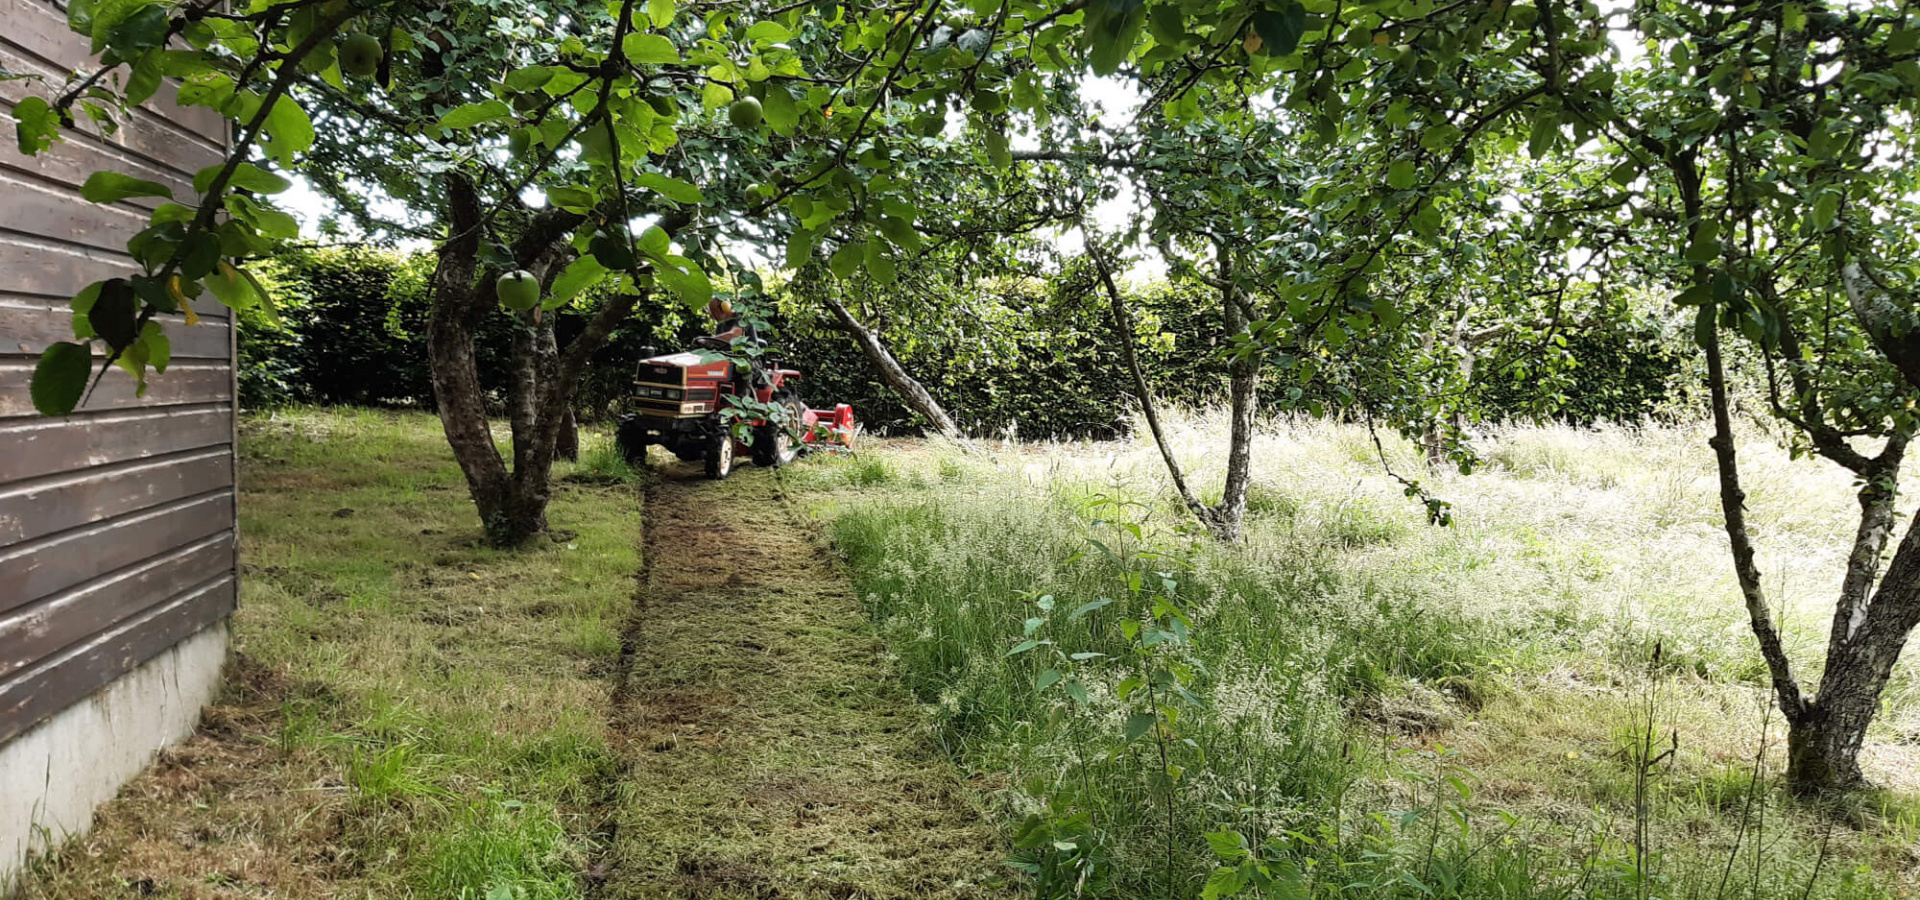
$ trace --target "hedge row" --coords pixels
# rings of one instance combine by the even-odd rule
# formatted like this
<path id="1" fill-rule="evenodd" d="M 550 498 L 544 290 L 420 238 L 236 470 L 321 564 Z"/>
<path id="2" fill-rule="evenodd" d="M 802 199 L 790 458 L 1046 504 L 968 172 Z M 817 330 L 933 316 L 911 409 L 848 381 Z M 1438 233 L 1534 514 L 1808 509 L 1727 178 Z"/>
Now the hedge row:
<path id="1" fill-rule="evenodd" d="M 978 433 L 1016 432 L 1027 437 L 1102 437 L 1120 433 L 1135 393 L 1103 302 L 1083 277 L 1014 281 L 993 287 L 991 341 L 959 331 L 933 337 L 900 323 L 876 322 L 900 359 L 969 430 Z M 433 406 L 425 342 L 432 255 L 343 248 L 290 253 L 268 268 L 285 327 L 269 328 L 256 312 L 241 316 L 242 404 L 253 407 L 299 403 Z M 1137 347 L 1157 397 L 1174 404 L 1204 404 L 1224 394 L 1225 368 L 1211 337 L 1221 332 L 1214 298 L 1200 290 L 1162 283 L 1135 290 L 1129 300 L 1138 324 Z M 1577 423 L 1640 419 L 1664 399 L 1677 362 L 1651 334 L 1613 332 L 1601 337 L 1571 335 L 1567 349 L 1577 361 L 1560 417 Z M 853 341 L 818 315 L 776 316 L 776 356 L 804 371 L 803 394 L 816 404 L 852 402 L 868 427 L 907 432 L 923 425 L 875 375 Z M 576 397 L 582 419 L 604 419 L 620 411 L 637 362 L 654 351 L 682 347 L 709 324 L 669 300 L 644 307 L 596 354 Z M 494 313 L 482 325 L 476 347 L 483 383 L 496 403 L 505 398 L 507 350 L 515 324 L 505 313 Z M 1539 387 L 1527 378 L 1511 378 L 1492 387 L 1496 413 L 1535 409 Z M 578 333 L 592 307 L 564 312 L 555 325 L 562 344 Z"/>

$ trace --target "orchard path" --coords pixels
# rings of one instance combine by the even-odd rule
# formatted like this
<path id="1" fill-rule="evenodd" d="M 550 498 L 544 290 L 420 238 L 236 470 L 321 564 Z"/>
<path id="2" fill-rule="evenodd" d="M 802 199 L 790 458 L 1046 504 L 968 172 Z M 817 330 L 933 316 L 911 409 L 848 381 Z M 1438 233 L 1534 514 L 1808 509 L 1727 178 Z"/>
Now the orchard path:
<path id="1" fill-rule="evenodd" d="M 979 814 L 951 767 L 935 753 L 911 699 L 900 686 L 850 586 L 787 500 L 777 472 L 744 467 L 720 483 L 703 479 L 697 466 L 655 460 L 644 491 L 645 562 L 613 692 L 612 728 L 625 768 L 611 799 L 613 834 L 595 874 L 597 898 L 951 898 L 1002 895 L 1003 841 Z"/>

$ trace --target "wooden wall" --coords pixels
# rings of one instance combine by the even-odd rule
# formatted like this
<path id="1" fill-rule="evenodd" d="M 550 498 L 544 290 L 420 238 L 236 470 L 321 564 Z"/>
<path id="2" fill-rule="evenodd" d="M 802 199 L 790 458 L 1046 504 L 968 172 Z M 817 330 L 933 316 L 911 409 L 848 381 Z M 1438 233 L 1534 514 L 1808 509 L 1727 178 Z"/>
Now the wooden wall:
<path id="1" fill-rule="evenodd" d="M 161 317 L 172 343 L 172 365 L 164 375 L 150 375 L 147 396 L 136 398 L 131 378 L 115 368 L 76 414 L 54 420 L 35 415 L 27 386 L 38 355 L 51 342 L 73 339 L 67 300 L 90 282 L 136 272 L 124 242 L 144 226 L 151 199 L 102 206 L 81 200 L 77 189 L 91 172 L 105 168 L 170 185 L 180 201 L 192 203 L 192 174 L 219 161 L 228 130 L 209 110 L 172 107 L 169 84 L 111 134 L 75 134 L 34 158 L 18 152 L 10 110 L 23 96 L 56 94 L 69 72 L 88 66 L 86 40 L 68 30 L 62 7 L 48 0 L 0 0 L 0 70 L 46 76 L 46 81 L 0 81 L 0 280 L 0 744 L 95 691 L 156 654 L 228 615 L 236 600 L 234 343 L 228 311 L 204 298 L 195 304 L 200 323 L 189 328 L 176 316 Z"/>

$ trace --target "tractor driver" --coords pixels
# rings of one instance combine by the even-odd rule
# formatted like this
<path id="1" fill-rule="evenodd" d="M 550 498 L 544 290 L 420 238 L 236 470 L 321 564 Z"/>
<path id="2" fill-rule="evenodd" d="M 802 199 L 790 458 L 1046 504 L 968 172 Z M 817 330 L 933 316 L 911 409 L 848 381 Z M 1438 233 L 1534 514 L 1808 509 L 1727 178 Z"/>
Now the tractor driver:
<path id="1" fill-rule="evenodd" d="M 736 339 L 745 337 L 751 347 L 757 350 L 765 345 L 755 325 L 735 310 L 729 300 L 716 296 L 709 300 L 707 312 L 716 322 L 719 329 L 716 333 L 696 340 L 695 344 L 717 349 L 730 349 Z M 765 380 L 757 355 L 749 356 L 747 364 L 743 368 L 736 360 L 733 379 L 737 394 L 751 396 L 752 388 Z"/>

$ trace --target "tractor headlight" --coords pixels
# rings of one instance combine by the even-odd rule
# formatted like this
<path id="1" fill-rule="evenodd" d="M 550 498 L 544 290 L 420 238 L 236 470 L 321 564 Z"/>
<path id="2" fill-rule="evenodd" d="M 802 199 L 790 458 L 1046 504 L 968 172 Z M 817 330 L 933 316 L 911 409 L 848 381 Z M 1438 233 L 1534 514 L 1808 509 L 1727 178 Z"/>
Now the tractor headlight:
<path id="1" fill-rule="evenodd" d="M 659 387 L 641 387 L 639 393 L 641 397 L 678 401 L 683 397 L 683 390 Z"/>

